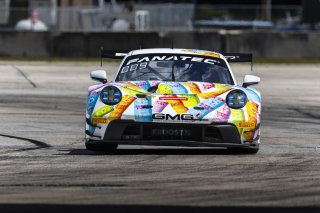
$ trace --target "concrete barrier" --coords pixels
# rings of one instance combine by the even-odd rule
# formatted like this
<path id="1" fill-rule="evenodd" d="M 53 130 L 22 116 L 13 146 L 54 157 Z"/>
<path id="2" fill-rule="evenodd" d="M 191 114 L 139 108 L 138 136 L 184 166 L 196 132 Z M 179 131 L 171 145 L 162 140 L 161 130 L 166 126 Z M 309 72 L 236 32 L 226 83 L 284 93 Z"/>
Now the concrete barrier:
<path id="1" fill-rule="evenodd" d="M 52 55 L 59 57 L 98 57 L 100 48 L 102 46 L 106 49 L 124 51 L 143 48 L 159 48 L 163 47 L 188 48 L 196 48 L 214 50 L 221 50 L 220 34 L 216 32 L 199 33 L 193 32 L 150 32 L 136 33 L 138 32 L 116 33 L 111 32 L 109 33 L 63 33 L 53 36 L 53 48 Z"/>
<path id="2" fill-rule="evenodd" d="M 51 38 L 50 33 L 42 32 L 28 32 L 6 31 L 0 31 L 0 57 L 51 57 Z"/>
<path id="3" fill-rule="evenodd" d="M 253 53 L 254 57 L 260 58 L 273 59 L 280 58 L 289 59 L 315 59 L 320 58 L 320 33 L 311 33 L 273 32 L 250 32 L 246 31 L 238 34 L 225 34 L 225 52 L 249 52 Z"/>
<path id="4" fill-rule="evenodd" d="M 268 59 L 277 58 L 293 59 L 297 58 L 310 59 L 320 58 L 320 33 L 292 33 L 288 32 L 284 33 L 274 32 L 235 31 L 223 32 L 213 31 L 195 32 L 95 32 L 86 33 L 80 32 L 32 32 L 0 31 L 0 57 L 35 57 L 39 58 L 50 57 L 98 57 L 100 47 L 104 45 L 105 49 L 122 51 L 143 48 L 175 47 L 176 48 L 190 48 L 212 50 L 222 52 L 252 52 L 255 57 Z"/>

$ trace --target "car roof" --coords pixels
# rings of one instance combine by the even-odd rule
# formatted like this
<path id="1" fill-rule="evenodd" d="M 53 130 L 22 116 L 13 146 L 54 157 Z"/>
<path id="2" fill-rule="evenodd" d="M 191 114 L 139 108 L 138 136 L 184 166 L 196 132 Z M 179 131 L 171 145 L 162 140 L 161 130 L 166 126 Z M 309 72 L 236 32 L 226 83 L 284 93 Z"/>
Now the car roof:
<path id="1" fill-rule="evenodd" d="M 179 54 L 184 55 L 182 54 L 191 55 L 202 56 L 206 56 L 214 58 L 220 58 L 225 61 L 234 82 L 234 85 L 237 85 L 236 80 L 226 58 L 221 54 L 213 51 L 194 49 L 190 49 L 170 48 L 150 48 L 148 49 L 143 49 L 133 50 L 127 54 L 124 55 L 126 55 L 115 76 L 117 76 L 119 72 L 122 65 L 127 57 L 134 56 L 134 55 L 151 54 Z"/>
<path id="2" fill-rule="evenodd" d="M 186 54 L 191 55 L 206 56 L 218 58 L 223 58 L 225 57 L 221 54 L 213 51 L 204 50 L 192 49 L 187 49 L 169 48 L 151 48 L 149 49 L 144 49 L 134 50 L 129 53 L 129 55 L 151 54 L 155 54 L 159 53 L 166 54 Z"/>

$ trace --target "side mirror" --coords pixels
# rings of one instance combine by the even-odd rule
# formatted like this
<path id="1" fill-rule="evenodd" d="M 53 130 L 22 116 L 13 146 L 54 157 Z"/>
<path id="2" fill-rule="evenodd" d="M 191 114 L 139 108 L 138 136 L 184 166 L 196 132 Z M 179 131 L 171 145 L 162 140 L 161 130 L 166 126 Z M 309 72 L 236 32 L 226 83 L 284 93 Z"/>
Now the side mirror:
<path id="1" fill-rule="evenodd" d="M 94 70 L 96 71 L 92 71 L 90 74 L 91 79 L 97 81 L 104 83 L 107 83 L 107 76 L 106 71 L 102 70 Z"/>
<path id="2" fill-rule="evenodd" d="M 260 82 L 260 78 L 256 76 L 252 75 L 245 75 L 244 78 L 242 87 L 246 88 L 247 87 L 251 85 L 254 85 L 259 83 Z"/>

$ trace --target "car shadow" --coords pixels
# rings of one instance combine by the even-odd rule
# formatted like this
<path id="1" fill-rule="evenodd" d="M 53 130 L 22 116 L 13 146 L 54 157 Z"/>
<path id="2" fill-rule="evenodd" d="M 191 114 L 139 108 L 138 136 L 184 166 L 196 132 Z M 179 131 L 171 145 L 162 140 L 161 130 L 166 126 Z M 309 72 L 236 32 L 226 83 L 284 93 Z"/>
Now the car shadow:
<path id="1" fill-rule="evenodd" d="M 190 149 L 178 148 L 147 148 L 139 149 L 121 148 L 123 149 L 119 149 L 112 151 L 104 152 L 85 150 L 87 149 L 72 149 L 58 150 L 66 152 L 65 156 L 66 155 L 234 155 L 235 153 L 230 151 L 226 149 L 208 148 L 209 149 L 197 148 Z"/>

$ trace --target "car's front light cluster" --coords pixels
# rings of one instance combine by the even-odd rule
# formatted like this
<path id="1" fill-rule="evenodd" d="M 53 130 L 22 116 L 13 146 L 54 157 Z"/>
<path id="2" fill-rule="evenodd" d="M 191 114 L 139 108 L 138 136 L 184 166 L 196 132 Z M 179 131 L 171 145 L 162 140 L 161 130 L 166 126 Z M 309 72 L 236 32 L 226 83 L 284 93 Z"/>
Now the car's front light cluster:
<path id="1" fill-rule="evenodd" d="M 104 104 L 109 105 L 114 105 L 118 104 L 121 100 L 122 98 L 122 94 L 120 90 L 117 87 L 113 86 L 105 86 L 107 87 L 103 88 L 100 94 L 100 99 Z"/>
<path id="2" fill-rule="evenodd" d="M 231 108 L 235 109 L 239 109 L 245 106 L 247 102 L 247 95 L 241 90 L 238 89 L 230 91 L 226 98 L 227 105 Z"/>

